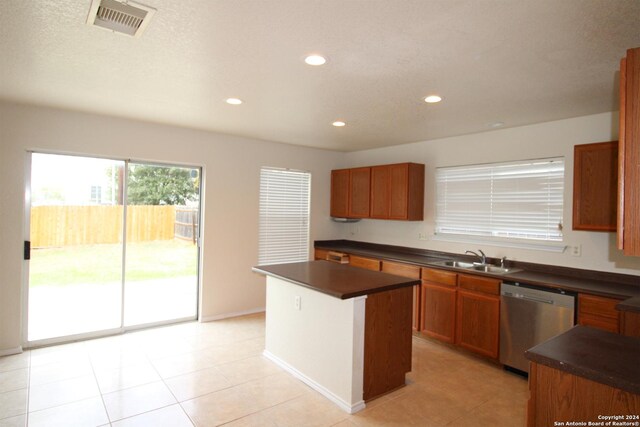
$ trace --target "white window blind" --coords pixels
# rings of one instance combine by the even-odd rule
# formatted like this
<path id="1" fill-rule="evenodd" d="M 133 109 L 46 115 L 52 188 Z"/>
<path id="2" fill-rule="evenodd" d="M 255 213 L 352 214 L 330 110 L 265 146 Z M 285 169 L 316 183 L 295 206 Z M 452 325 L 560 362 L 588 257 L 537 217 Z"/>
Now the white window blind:
<path id="1" fill-rule="evenodd" d="M 309 226 L 310 204 L 310 184 L 311 176 L 309 172 L 262 167 L 260 176 L 259 241 L 259 265 L 307 261 L 309 257 Z"/>
<path id="2" fill-rule="evenodd" d="M 436 170 L 437 197 L 436 234 L 451 234 L 556 241 L 562 241 L 563 194 L 564 190 L 564 158 L 555 158 L 514 162 L 442 168 Z"/>

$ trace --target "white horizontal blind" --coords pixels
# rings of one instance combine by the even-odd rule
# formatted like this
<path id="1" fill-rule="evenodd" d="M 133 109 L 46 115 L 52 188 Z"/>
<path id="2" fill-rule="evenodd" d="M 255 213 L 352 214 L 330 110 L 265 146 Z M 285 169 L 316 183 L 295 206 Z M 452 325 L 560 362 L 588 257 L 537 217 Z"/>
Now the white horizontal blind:
<path id="1" fill-rule="evenodd" d="M 516 162 L 440 168 L 436 172 L 437 194 L 436 233 L 478 236 L 488 236 L 551 241 L 562 241 L 562 231 L 564 176 L 564 158 L 554 158 Z"/>
<path id="2" fill-rule="evenodd" d="M 260 176 L 259 241 L 259 265 L 307 261 L 309 257 L 309 226 L 310 204 L 310 184 L 311 176 L 309 172 L 262 167 Z"/>

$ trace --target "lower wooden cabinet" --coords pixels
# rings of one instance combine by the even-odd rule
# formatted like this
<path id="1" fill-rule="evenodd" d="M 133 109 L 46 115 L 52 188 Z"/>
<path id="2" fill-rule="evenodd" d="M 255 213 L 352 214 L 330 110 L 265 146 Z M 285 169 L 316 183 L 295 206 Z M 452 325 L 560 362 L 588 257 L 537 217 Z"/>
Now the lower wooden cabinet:
<path id="1" fill-rule="evenodd" d="M 388 273 L 413 279 L 420 279 L 421 269 L 414 265 L 400 263 L 389 261 L 382 261 L 381 271 Z M 413 331 L 419 331 L 421 319 L 420 318 L 421 309 L 420 304 L 420 285 L 413 286 L 413 304 L 412 327 Z"/>
<path id="2" fill-rule="evenodd" d="M 620 313 L 615 307 L 621 301 L 618 299 L 585 294 L 578 294 L 578 324 L 596 328 L 616 333 L 620 333 Z"/>
<path id="3" fill-rule="evenodd" d="M 421 291 L 422 320 L 421 325 L 421 332 L 428 336 L 450 343 L 455 343 L 456 301 L 456 296 L 457 292 L 455 287 L 433 283 L 434 282 L 423 281 Z"/>
<path id="4" fill-rule="evenodd" d="M 314 260 L 326 260 L 329 252 L 329 250 L 319 249 L 315 249 L 314 252 Z"/>
<path id="5" fill-rule="evenodd" d="M 624 311 L 620 313 L 620 333 L 626 336 L 640 337 L 640 313 L 636 312 Z"/>
<path id="6" fill-rule="evenodd" d="M 495 295 L 458 288 L 457 294 L 456 321 L 456 344 L 471 351 L 494 359 L 498 359 L 499 349 L 499 332 L 500 300 L 499 295 Z"/>
<path id="7" fill-rule="evenodd" d="M 379 260 L 363 257 L 355 255 L 350 255 L 350 259 L 349 263 L 351 266 L 370 270 L 375 271 L 380 271 L 381 267 L 381 261 Z"/>

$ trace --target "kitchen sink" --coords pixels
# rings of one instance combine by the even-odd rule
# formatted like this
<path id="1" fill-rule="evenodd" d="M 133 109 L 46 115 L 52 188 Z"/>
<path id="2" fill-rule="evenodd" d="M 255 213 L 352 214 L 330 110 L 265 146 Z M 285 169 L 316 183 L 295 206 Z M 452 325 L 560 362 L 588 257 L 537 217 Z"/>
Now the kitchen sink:
<path id="1" fill-rule="evenodd" d="M 498 274 L 504 274 L 522 271 L 521 269 L 512 268 L 508 268 L 497 266 L 485 264 L 486 265 L 474 265 L 472 268 L 473 270 L 483 272 Z"/>
<path id="2" fill-rule="evenodd" d="M 434 262 L 431 264 L 436 265 L 475 271 L 496 274 L 504 274 L 517 272 L 522 271 L 521 269 L 511 268 L 502 267 L 488 264 L 482 264 L 467 262 L 451 260 L 443 261 Z"/>
<path id="3" fill-rule="evenodd" d="M 436 262 L 432 263 L 435 264 L 449 267 L 460 268 L 464 268 L 466 269 L 474 267 L 474 264 L 472 263 L 457 261 L 438 261 L 440 262 Z"/>

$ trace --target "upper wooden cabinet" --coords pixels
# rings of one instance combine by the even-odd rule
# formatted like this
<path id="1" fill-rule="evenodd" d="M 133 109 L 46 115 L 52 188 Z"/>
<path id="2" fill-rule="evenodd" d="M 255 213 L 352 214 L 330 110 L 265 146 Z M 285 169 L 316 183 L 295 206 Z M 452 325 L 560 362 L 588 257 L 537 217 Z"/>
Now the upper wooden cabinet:
<path id="1" fill-rule="evenodd" d="M 371 204 L 370 217 L 380 219 L 411 220 L 419 221 L 423 220 L 424 189 L 424 165 L 414 163 L 390 164 L 371 167 Z"/>
<path id="2" fill-rule="evenodd" d="M 423 219 L 424 191 L 424 165 L 412 163 L 397 164 L 348 169 L 332 170 L 331 203 L 331 216 L 347 218 L 369 218 L 419 221 Z"/>
<path id="3" fill-rule="evenodd" d="M 333 170 L 331 173 L 331 189 L 330 212 L 331 216 L 336 217 L 348 217 L 349 199 L 349 187 L 350 169 L 342 169 L 340 170 Z"/>
<path id="4" fill-rule="evenodd" d="M 369 217 L 370 201 L 370 184 L 371 168 L 367 167 L 350 169 L 350 178 L 349 217 L 356 218 L 365 218 Z"/>
<path id="5" fill-rule="evenodd" d="M 330 213 L 332 217 L 349 218 L 365 218 L 369 217 L 370 202 L 370 183 L 371 167 L 360 168 L 333 170 L 331 177 L 331 194 Z"/>
<path id="6" fill-rule="evenodd" d="M 625 255 L 640 256 L 640 48 L 627 49 L 627 56 L 621 60 L 620 79 L 620 106 L 618 192 L 618 219 L 617 223 L 618 239 L 618 248 L 623 250 Z"/>
<path id="7" fill-rule="evenodd" d="M 574 176 L 573 199 L 573 230 L 601 231 L 616 231 L 616 205 L 618 178 L 618 141 L 578 145 L 574 146 Z"/>

